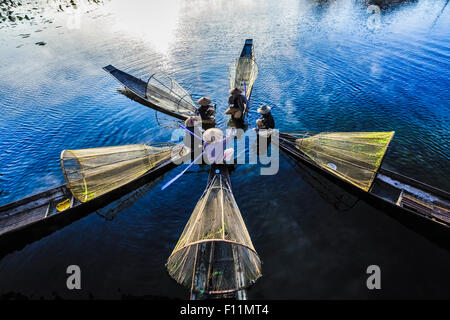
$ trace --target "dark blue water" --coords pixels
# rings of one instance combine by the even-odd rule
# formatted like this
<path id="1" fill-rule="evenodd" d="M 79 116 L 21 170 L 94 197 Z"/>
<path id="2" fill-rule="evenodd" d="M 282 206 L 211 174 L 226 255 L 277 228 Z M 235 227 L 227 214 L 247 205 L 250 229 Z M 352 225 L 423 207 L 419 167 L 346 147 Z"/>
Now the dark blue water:
<path id="1" fill-rule="evenodd" d="M 253 38 L 259 70 L 252 97 L 251 124 L 257 119 L 256 108 L 261 103 L 271 104 L 277 125 L 283 131 L 396 131 L 383 166 L 446 190 L 450 189 L 449 130 L 450 13 L 448 7 L 436 21 L 445 1 L 421 1 L 382 12 L 378 28 L 369 27 L 367 8 L 355 1 L 339 1 L 320 6 L 311 1 L 223 1 L 213 5 L 202 1 L 194 4 L 166 1 L 162 4 L 136 0 L 129 2 L 112 1 L 81 15 L 79 29 L 67 26 L 68 13 L 48 12 L 54 23 L 2 25 L 0 31 L 0 205 L 63 183 L 59 160 L 60 150 L 169 140 L 177 123 L 165 116 L 129 100 L 116 92 L 118 84 L 100 68 L 110 63 L 144 79 L 156 69 L 168 72 L 197 98 L 207 94 L 217 103 L 219 127 L 225 128 L 227 119 L 220 114 L 226 109 L 229 64 L 237 57 L 246 38 Z M 450 253 L 362 201 L 357 201 L 350 210 L 339 212 L 330 201 L 325 201 L 293 162 L 282 155 L 278 175 L 261 177 L 258 165 L 239 165 L 232 174 L 233 191 L 255 246 L 263 262 L 263 276 L 249 292 L 250 298 L 450 298 Z M 33 298 L 60 296 L 70 298 L 118 298 L 124 295 L 188 298 L 188 291 L 176 284 L 166 273 L 164 265 L 206 184 L 207 172 L 196 166 L 175 184 L 161 192 L 161 186 L 181 171 L 181 166 L 134 194 L 0 260 L 0 293 L 18 292 Z M 83 272 L 83 291 L 70 293 L 65 286 L 65 268 L 71 264 L 78 264 Z M 375 293 L 367 290 L 365 269 L 371 264 L 381 265 L 383 290 Z M 39 41 L 47 42 L 45 46 L 34 45 Z"/>

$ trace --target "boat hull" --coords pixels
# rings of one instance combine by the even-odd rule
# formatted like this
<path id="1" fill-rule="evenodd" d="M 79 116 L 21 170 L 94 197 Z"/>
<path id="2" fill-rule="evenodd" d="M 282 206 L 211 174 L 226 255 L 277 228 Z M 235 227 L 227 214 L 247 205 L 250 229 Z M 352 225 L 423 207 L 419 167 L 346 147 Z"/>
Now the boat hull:
<path id="1" fill-rule="evenodd" d="M 224 292 L 211 294 L 194 292 L 192 287 L 191 289 L 190 296 L 190 300 L 199 300 L 222 299 L 247 300 L 247 290 L 246 288 L 236 291 Z M 231 186 L 230 175 L 230 169 L 234 166 L 223 164 L 212 164 L 209 172 L 208 185 L 209 185 L 216 175 L 221 175 L 223 180 L 227 181 L 229 186 Z M 196 274 L 195 272 L 194 283 L 201 287 L 200 283 L 205 282 L 207 277 L 203 272 L 199 272 L 198 270 L 202 270 L 206 268 L 196 268 Z M 203 251 L 207 249 L 203 247 Z"/>
<path id="2" fill-rule="evenodd" d="M 13 251 L 18 250 L 30 243 L 38 240 L 76 221 L 105 206 L 151 181 L 161 176 L 178 165 L 172 162 L 167 162 L 156 167 L 145 174 L 122 186 L 96 198 L 84 203 L 77 202 L 72 207 L 60 212 L 55 213 L 46 217 L 42 216 L 29 222 L 3 232 L 0 229 L 0 257 Z M 8 212 L 12 212 L 16 208 L 29 202 L 27 216 L 33 215 L 33 203 L 37 204 L 39 200 L 51 194 L 56 194 L 60 190 L 67 194 L 71 194 L 68 188 L 65 184 L 18 201 L 0 207 L 0 216 L 3 217 L 7 216 Z M 14 224 L 14 214 L 6 219 L 11 219 L 10 223 Z M 190 153 L 182 157 L 187 160 Z M 43 207 L 39 202 L 39 208 Z M 39 209 L 36 206 L 35 210 Z"/>
<path id="3" fill-rule="evenodd" d="M 244 92 L 245 90 L 245 97 L 247 101 L 247 107 L 245 111 L 243 116 L 244 122 L 243 127 L 244 125 L 245 129 L 248 124 L 248 106 L 250 98 L 252 93 L 254 81 L 256 80 L 256 77 L 250 82 L 246 84 L 245 88 L 236 82 L 235 78 L 235 74 L 230 71 L 230 89 L 236 87 L 240 88 Z M 247 39 L 242 50 L 239 58 L 237 64 L 233 67 L 238 69 L 239 64 L 242 59 L 247 60 L 251 60 L 253 64 L 253 68 L 251 72 L 257 70 L 257 66 L 254 60 L 254 48 L 252 39 Z M 237 127 L 241 127 L 237 124 L 232 123 L 228 126 Z M 234 76 L 231 75 L 234 74 Z"/>
<path id="4" fill-rule="evenodd" d="M 279 146 L 290 157 L 305 165 L 327 179 L 331 183 L 335 184 L 350 194 L 364 201 L 370 205 L 384 212 L 405 226 L 432 241 L 441 247 L 450 250 L 450 229 L 449 225 L 442 221 L 422 215 L 414 211 L 396 204 L 395 202 L 389 201 L 379 195 L 374 193 L 372 189 L 367 192 L 351 184 L 324 170 L 307 157 L 301 155 L 288 144 L 280 141 Z M 404 182 L 408 181 L 414 188 L 425 190 L 449 202 L 449 193 L 424 184 L 410 178 L 405 177 L 386 169 L 381 168 L 378 173 L 390 176 L 394 179 L 400 179 L 401 177 Z M 281 133 L 279 134 L 289 138 L 289 136 Z"/>

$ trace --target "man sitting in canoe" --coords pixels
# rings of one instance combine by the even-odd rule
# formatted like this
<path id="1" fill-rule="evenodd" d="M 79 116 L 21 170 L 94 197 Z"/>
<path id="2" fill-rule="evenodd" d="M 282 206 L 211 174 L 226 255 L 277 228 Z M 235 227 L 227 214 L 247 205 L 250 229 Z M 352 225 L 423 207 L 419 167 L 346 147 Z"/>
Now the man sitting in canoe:
<path id="1" fill-rule="evenodd" d="M 242 94 L 242 92 L 239 88 L 235 88 L 229 91 L 230 95 L 228 102 L 229 107 L 226 111 L 225 113 L 231 115 L 233 119 L 243 119 L 244 114 L 246 107 L 246 103 L 245 98 Z"/>
<path id="2" fill-rule="evenodd" d="M 196 115 L 188 117 L 185 121 L 185 125 L 192 133 L 194 128 L 195 127 L 202 127 L 206 129 L 210 127 L 214 127 L 215 123 L 215 105 L 213 106 L 210 105 L 211 101 L 212 100 L 206 97 L 201 97 L 198 101 L 199 106 L 196 111 Z"/>
<path id="3" fill-rule="evenodd" d="M 217 128 L 210 128 L 203 133 L 204 146 L 203 144 L 204 156 L 205 162 L 208 164 L 222 164 L 230 161 L 234 153 L 234 149 L 230 148 L 226 149 L 227 141 L 233 137 L 231 136 L 224 137 L 223 131 Z"/>
<path id="4" fill-rule="evenodd" d="M 257 112 L 261 114 L 260 118 L 256 120 L 257 128 L 258 129 L 274 129 L 275 127 L 275 122 L 273 117 L 271 113 L 271 109 L 269 106 L 265 105 L 261 105 L 257 110 Z"/>
<path id="5" fill-rule="evenodd" d="M 198 100 L 198 102 L 199 106 L 197 110 L 196 114 L 201 117 L 202 123 L 207 124 L 214 124 L 215 122 L 214 116 L 215 112 L 215 107 L 210 105 L 212 101 L 208 98 L 207 97 L 203 97 Z"/>

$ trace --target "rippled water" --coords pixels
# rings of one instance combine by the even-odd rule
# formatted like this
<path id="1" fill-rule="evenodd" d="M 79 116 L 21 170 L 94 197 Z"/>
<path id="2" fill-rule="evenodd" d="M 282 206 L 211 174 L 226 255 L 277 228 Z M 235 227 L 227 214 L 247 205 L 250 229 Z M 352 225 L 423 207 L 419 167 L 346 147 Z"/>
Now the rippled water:
<path id="1" fill-rule="evenodd" d="M 116 93 L 117 83 L 100 68 L 110 64 L 145 79 L 155 69 L 168 72 L 197 98 L 203 95 L 211 96 L 221 112 L 226 109 L 229 63 L 237 57 L 246 38 L 253 38 L 259 70 L 252 97 L 251 124 L 257 117 L 256 106 L 263 102 L 272 106 L 277 125 L 283 131 L 352 131 L 395 130 L 396 134 L 384 162 L 384 166 L 446 190 L 450 189 L 449 123 L 450 17 L 448 8 L 436 19 L 446 1 L 420 1 L 382 12 L 378 29 L 369 29 L 367 8 L 356 1 L 339 1 L 320 6 L 310 1 L 220 1 L 213 5 L 205 1 L 176 2 L 112 1 L 93 7 L 80 16 L 79 28 L 72 29 L 73 12 L 48 12 L 53 22 L 0 27 L 0 205 L 63 183 L 59 160 L 60 150 L 153 141 L 168 141 L 176 122 Z M 257 165 L 241 165 L 232 174 L 233 189 L 255 247 L 264 263 L 263 276 L 249 292 L 250 298 L 339 298 L 448 297 L 450 254 L 361 200 L 350 210 L 340 213 L 314 189 L 293 162 L 282 156 L 278 175 L 260 177 Z M 0 293 L 19 292 L 33 298 L 59 296 L 71 298 L 89 297 L 154 296 L 187 298 L 189 293 L 168 277 L 164 265 L 206 184 L 207 172 L 195 166 L 187 175 L 163 192 L 160 187 L 183 169 L 178 168 L 141 190 L 127 201 L 119 201 L 0 260 Z M 80 293 L 65 290 L 65 268 L 70 264 L 79 264 L 83 271 L 83 289 Z M 365 288 L 365 268 L 371 264 L 380 264 L 383 274 L 383 290 L 373 293 Z M 227 118 L 219 115 L 219 127 L 225 128 Z M 115 217 L 105 220 L 104 215 Z"/>

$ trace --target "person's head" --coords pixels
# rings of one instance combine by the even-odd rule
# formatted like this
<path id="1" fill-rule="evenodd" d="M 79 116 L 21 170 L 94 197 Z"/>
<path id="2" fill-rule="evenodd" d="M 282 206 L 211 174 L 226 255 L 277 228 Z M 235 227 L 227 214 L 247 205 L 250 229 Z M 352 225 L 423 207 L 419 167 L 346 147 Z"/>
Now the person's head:
<path id="1" fill-rule="evenodd" d="M 202 97 L 198 100 L 198 104 L 201 106 L 207 106 L 213 101 L 210 98 L 206 97 Z"/>
<path id="2" fill-rule="evenodd" d="M 272 108 L 268 106 L 263 104 L 263 105 L 260 106 L 257 110 L 257 112 L 263 115 L 266 114 L 270 113 L 271 109 Z"/>
<path id="3" fill-rule="evenodd" d="M 223 138 L 223 131 L 217 128 L 209 128 L 211 129 L 207 129 L 203 134 L 203 139 L 206 143 L 210 144 L 211 143 L 220 142 Z"/>
<path id="4" fill-rule="evenodd" d="M 229 93 L 234 96 L 237 96 L 241 94 L 242 92 L 243 91 L 238 88 L 234 88 L 230 90 Z"/>

